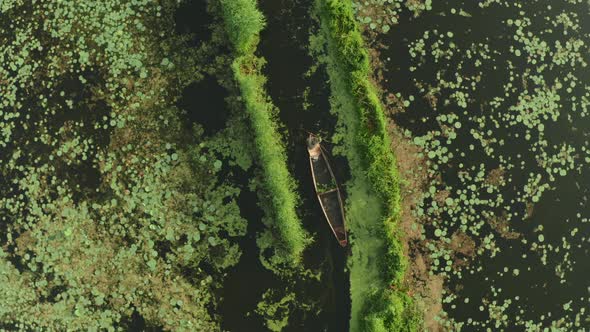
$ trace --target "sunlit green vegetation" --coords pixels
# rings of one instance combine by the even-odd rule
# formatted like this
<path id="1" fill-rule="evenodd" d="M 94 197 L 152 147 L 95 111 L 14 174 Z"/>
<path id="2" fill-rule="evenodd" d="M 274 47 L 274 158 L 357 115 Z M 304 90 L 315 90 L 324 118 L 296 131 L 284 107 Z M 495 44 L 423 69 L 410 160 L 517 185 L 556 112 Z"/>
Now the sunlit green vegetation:
<path id="1" fill-rule="evenodd" d="M 587 269 L 589 212 L 590 112 L 588 1 L 430 0 L 318 0 L 277 2 L 273 0 L 166 0 L 42 1 L 0 0 L 0 331 L 120 331 L 147 330 L 190 331 L 343 330 L 348 319 L 351 332 L 504 330 L 580 332 L 590 327 Z M 304 145 L 308 130 L 321 134 L 344 193 L 349 247 L 339 247 L 325 222 L 302 160 L 308 162 Z M 282 65 L 301 60 L 288 71 Z M 336 186 L 323 184 L 318 192 Z M 350 294 L 343 294 L 349 280 Z"/>
<path id="2" fill-rule="evenodd" d="M 133 324 L 175 331 L 219 330 L 218 318 L 210 311 L 218 303 L 212 292 L 221 285 L 226 270 L 240 259 L 240 250 L 234 239 L 245 234 L 246 222 L 240 215 L 235 199 L 240 190 L 217 175 L 228 161 L 207 146 L 208 142 L 198 131 L 187 130 L 180 111 L 173 105 L 182 88 L 206 73 L 222 72 L 223 64 L 204 61 L 211 53 L 219 53 L 219 41 L 214 37 L 210 44 L 199 49 L 187 49 L 183 38 L 160 39 L 161 34 L 174 35 L 171 16 L 176 4 L 166 2 L 160 5 L 151 1 L 47 2 L 3 1 L 0 5 L 0 111 L 1 121 L 0 168 L 0 318 L 2 327 L 11 330 L 130 330 Z"/>
<path id="3" fill-rule="evenodd" d="M 333 106 L 342 126 L 341 138 L 345 147 L 343 152 L 349 160 L 354 178 L 347 187 L 349 194 L 348 212 L 353 242 L 353 253 L 351 271 L 352 312 L 351 329 L 357 331 L 413 330 L 418 327 L 413 317 L 411 299 L 401 290 L 406 263 L 399 237 L 399 232 L 396 228 L 400 212 L 399 180 L 395 157 L 391 151 L 386 119 L 375 88 L 370 80 L 371 70 L 368 53 L 354 17 L 351 4 L 345 1 L 329 0 L 318 0 L 317 9 L 322 26 L 323 37 L 327 43 L 328 71 L 331 77 Z M 370 198 L 372 192 L 379 193 L 380 201 Z M 367 177 L 370 181 L 370 189 L 364 182 Z M 362 256 L 368 256 L 375 260 L 369 262 Z"/>
<path id="4" fill-rule="evenodd" d="M 236 80 L 239 84 L 246 110 L 249 115 L 254 132 L 259 161 L 264 173 L 264 182 L 268 193 L 263 197 L 272 203 L 274 216 L 273 221 L 279 234 L 279 238 L 274 240 L 274 245 L 282 250 L 275 258 L 290 263 L 299 261 L 302 253 L 310 240 L 302 226 L 296 212 L 298 197 L 294 190 L 294 181 L 289 173 L 286 163 L 286 156 L 280 135 L 277 129 L 275 109 L 264 91 L 265 77 L 259 72 L 264 64 L 264 59 L 254 56 L 256 49 L 260 32 L 264 26 L 264 20 L 254 0 L 222 0 L 221 6 L 226 29 L 234 46 L 236 57 L 232 65 Z"/>

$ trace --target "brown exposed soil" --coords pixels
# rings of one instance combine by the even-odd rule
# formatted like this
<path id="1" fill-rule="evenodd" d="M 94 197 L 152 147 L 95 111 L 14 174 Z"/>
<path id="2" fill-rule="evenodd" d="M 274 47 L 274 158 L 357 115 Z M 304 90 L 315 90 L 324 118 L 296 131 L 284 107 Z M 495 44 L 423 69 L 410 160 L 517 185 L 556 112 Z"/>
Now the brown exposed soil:
<path id="1" fill-rule="evenodd" d="M 450 195 L 451 194 L 450 191 L 446 190 L 438 190 L 434 195 L 433 199 L 441 206 L 444 206 L 446 200 Z"/>
<path id="2" fill-rule="evenodd" d="M 485 181 L 486 184 L 497 186 L 503 185 L 505 183 L 504 176 L 505 172 L 504 168 L 500 167 L 497 168 L 492 170 L 488 173 L 488 174 Z"/>
<path id="3" fill-rule="evenodd" d="M 425 253 L 425 242 L 421 238 L 423 228 L 422 221 L 416 219 L 413 214 L 416 205 L 422 194 L 428 179 L 425 166 L 422 160 L 418 158 L 420 152 L 417 146 L 413 145 L 408 139 L 399 134 L 398 128 L 392 122 L 391 127 L 392 146 L 396 155 L 399 170 L 402 180 L 402 210 L 400 224 L 400 229 L 404 238 L 404 246 L 410 262 L 406 277 L 406 286 L 411 290 L 418 305 L 423 310 L 424 327 L 431 332 L 441 331 L 438 323 L 434 318 L 442 312 L 442 296 L 444 281 L 441 276 L 431 275 L 429 268 L 431 263 Z"/>
<path id="4" fill-rule="evenodd" d="M 389 126 L 389 131 L 392 142 L 392 148 L 395 154 L 401 179 L 402 209 L 400 223 L 400 230 L 402 234 L 405 251 L 410 262 L 405 280 L 406 286 L 414 296 L 417 304 L 423 313 L 424 326 L 427 331 L 434 332 L 443 331 L 435 318 L 443 311 L 441 299 L 444 285 L 444 281 L 441 276 L 431 275 L 429 268 L 431 263 L 426 255 L 425 241 L 421 241 L 424 220 L 417 220 L 413 212 L 428 182 L 427 166 L 421 156 L 421 149 L 410 141 L 412 140 L 403 135 L 400 128 L 391 120 Z M 389 107 L 388 115 L 400 110 Z M 441 192 L 442 201 L 449 193 Z"/>
<path id="5" fill-rule="evenodd" d="M 453 261 L 453 268 L 457 269 L 468 264 L 471 258 L 473 258 L 476 252 L 476 244 L 473 239 L 463 232 L 457 231 L 451 237 L 450 249 L 457 254 Z"/>
<path id="6" fill-rule="evenodd" d="M 31 231 L 25 231 L 17 238 L 15 242 L 16 242 L 18 250 L 23 253 L 33 248 L 36 242 L 34 237 L 33 236 Z"/>
<path id="7" fill-rule="evenodd" d="M 509 224 L 508 217 L 505 212 L 504 215 L 500 216 L 492 215 L 487 217 L 487 223 L 501 236 L 506 239 L 516 239 L 520 237 L 520 233 L 512 231 Z"/>
<path id="8" fill-rule="evenodd" d="M 451 245 L 450 243 L 451 249 L 455 252 L 460 253 L 465 256 L 469 257 L 473 257 L 475 253 L 476 245 L 472 238 L 463 232 L 457 231 L 451 237 Z"/>
<path id="9" fill-rule="evenodd" d="M 414 144 L 410 137 L 406 137 L 400 127 L 392 120 L 393 115 L 404 111 L 403 102 L 394 93 L 382 94 L 386 113 L 389 119 L 389 134 L 392 141 L 391 147 L 396 157 L 399 174 L 402 181 L 401 186 L 401 203 L 402 209 L 399 227 L 406 254 L 410 263 L 405 278 L 405 284 L 423 315 L 423 322 L 425 331 L 434 332 L 445 331 L 435 318 L 443 314 L 442 297 L 444 286 L 444 278 L 430 273 L 431 263 L 426 250 L 427 241 L 422 240 L 423 224 L 429 220 L 419 220 L 415 217 L 413 212 L 423 193 L 431 179 L 429 179 L 426 165 L 421 148 Z M 371 45 L 370 53 L 374 72 L 374 81 L 379 88 L 384 81 L 383 64 L 380 60 L 379 49 L 383 49 L 386 45 Z M 474 251 L 475 245 L 466 237 L 462 240 L 458 238 L 456 245 L 467 254 Z M 443 202 L 450 193 L 442 191 L 437 194 L 436 200 Z"/>

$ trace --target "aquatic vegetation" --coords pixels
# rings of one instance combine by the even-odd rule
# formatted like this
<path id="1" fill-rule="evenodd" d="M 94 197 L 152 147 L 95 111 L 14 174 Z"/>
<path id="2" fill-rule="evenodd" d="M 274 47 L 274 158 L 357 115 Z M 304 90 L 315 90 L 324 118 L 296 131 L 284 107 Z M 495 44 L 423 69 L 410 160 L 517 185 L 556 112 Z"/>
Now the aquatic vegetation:
<path id="1" fill-rule="evenodd" d="M 327 43 L 328 71 L 332 82 L 333 100 L 332 104 L 344 128 L 343 140 L 346 148 L 344 153 L 349 160 L 354 178 L 346 188 L 349 195 L 348 211 L 353 249 L 351 280 L 356 268 L 364 274 L 362 281 L 351 281 L 351 289 L 353 300 L 351 327 L 352 331 L 361 329 L 361 325 L 376 330 L 405 325 L 411 329 L 416 327 L 407 321 L 411 315 L 400 314 L 405 310 L 409 310 L 411 306 L 402 306 L 398 311 L 393 321 L 387 318 L 390 315 L 378 309 L 380 313 L 370 313 L 371 308 L 381 308 L 375 304 L 365 309 L 369 304 L 366 299 L 370 292 L 389 292 L 391 296 L 379 296 L 379 300 L 388 302 L 393 299 L 404 302 L 412 302 L 400 291 L 390 291 L 386 287 L 401 288 L 406 263 L 396 226 L 400 211 L 399 181 L 395 157 L 391 151 L 387 123 L 376 89 L 370 80 L 371 71 L 368 53 L 356 24 L 350 4 L 342 1 L 327 1 L 317 1 L 317 9 L 322 25 L 323 37 Z M 369 205 L 361 207 L 362 196 L 366 196 L 368 191 L 375 191 L 380 197 L 380 201 L 369 200 L 381 208 L 366 213 L 358 210 L 369 209 Z M 370 267 L 360 259 L 367 254 L 379 260 Z M 366 176 L 370 180 L 371 188 L 359 184 Z M 368 287 L 372 282 L 368 275 L 372 275 L 379 281 Z M 357 219 L 362 213 L 371 215 L 367 218 Z M 369 226 L 360 226 L 359 223 L 374 223 Z M 356 283 L 365 282 L 364 287 Z M 367 234 L 363 228 L 371 230 Z M 374 239 L 376 233 L 380 240 Z M 387 303 L 381 307 L 390 307 Z M 372 268 L 373 272 L 364 271 Z"/>
<path id="2" fill-rule="evenodd" d="M 248 55 L 254 51 L 258 42 L 259 35 L 265 24 L 263 14 L 258 10 L 256 1 L 244 0 L 238 0 L 234 1 L 224 0 L 220 0 L 221 8 L 227 35 L 229 36 L 230 41 L 234 46 L 237 54 L 243 56 Z"/>
<path id="3" fill-rule="evenodd" d="M 227 268 L 236 264 L 242 254 L 235 240 L 246 233 L 246 222 L 241 216 L 236 201 L 239 189 L 219 177 L 224 164 L 233 161 L 221 157 L 199 133 L 186 130 L 182 120 L 182 112 L 173 105 L 182 88 L 205 71 L 217 72 L 215 66 L 207 63 L 207 54 L 220 46 L 214 42 L 201 50 L 188 51 L 182 38 L 159 39 L 159 32 L 174 36 L 170 17 L 178 4 L 146 1 L 58 2 L 45 3 L 5 2 L 0 5 L 0 78 L 2 144 L 0 148 L 0 277 L 0 319 L 4 328 L 19 330 L 106 330 L 129 329 L 133 319 L 148 327 L 184 331 L 220 329 L 218 320 L 210 311 L 218 302 L 213 293 L 223 280 Z M 180 68 L 200 68 L 190 73 L 174 70 L 173 62 Z"/>
<path id="4" fill-rule="evenodd" d="M 366 331 L 480 330 L 585 331 L 590 326 L 588 269 L 590 166 L 589 2 L 581 0 L 549 1 L 314 0 L 277 2 L 273 0 L 166 0 L 42 1 L 0 0 L 0 327 L 7 330 L 163 330 L 186 331 L 249 330 L 337 330 Z M 307 157 L 303 140 L 308 130 L 321 134 L 334 155 L 334 167 L 343 183 L 350 248 L 343 250 L 333 240 L 301 161 Z M 332 188 L 334 183 L 317 186 L 320 192 Z"/>
<path id="5" fill-rule="evenodd" d="M 264 90 L 265 78 L 260 72 L 261 68 L 264 64 L 264 60 L 254 55 L 258 41 L 258 36 L 264 25 L 263 18 L 256 6 L 256 2 L 252 0 L 227 1 L 221 1 L 221 11 L 225 22 L 226 30 L 235 49 L 236 57 L 232 65 L 236 81 L 239 85 L 245 106 L 251 121 L 251 126 L 254 131 L 255 140 L 259 161 L 264 173 L 264 182 L 267 192 L 263 200 L 272 202 L 273 209 L 273 219 L 271 227 L 276 227 L 279 234 L 278 239 L 274 240 L 274 246 L 280 249 L 280 255 L 274 256 L 290 263 L 299 261 L 302 253 L 310 240 L 302 226 L 296 212 L 298 199 L 294 189 L 293 180 L 287 168 L 285 151 L 275 122 L 274 107 L 268 99 Z"/>
<path id="6" fill-rule="evenodd" d="M 353 1 L 352 3 L 355 15 L 361 25 L 371 31 L 388 33 L 392 27 L 399 23 L 400 15 L 406 10 L 411 12 L 413 16 L 418 16 L 424 11 L 432 10 L 432 0 L 369 0 L 367 1 Z"/>
<path id="7" fill-rule="evenodd" d="M 267 290 L 262 297 L 262 301 L 258 303 L 256 311 L 257 313 L 266 318 L 266 325 L 269 330 L 275 332 L 279 332 L 288 326 L 288 321 L 292 313 L 291 309 L 301 304 L 296 303 L 297 295 L 292 292 L 287 292 L 283 295 L 274 290 Z"/>
<path id="8" fill-rule="evenodd" d="M 350 7 L 337 1 L 328 1 L 320 11 L 328 22 L 330 42 L 333 48 L 329 48 L 333 57 L 339 61 L 340 70 L 349 73 L 345 78 L 349 86 L 358 113 L 359 127 L 356 141 L 362 152 L 367 174 L 376 192 L 382 196 L 388 219 L 394 222 L 399 212 L 399 182 L 396 165 L 395 158 L 389 146 L 390 141 L 385 118 L 380 102 L 374 87 L 370 81 L 370 69 L 368 57 L 360 32 L 354 28 L 354 19 L 350 14 Z M 394 284 L 401 278 L 399 264 L 388 265 L 392 270 L 389 276 Z M 395 233 L 392 228 L 384 233 L 391 234 Z M 390 258 L 395 261 L 395 255 Z"/>
<path id="9" fill-rule="evenodd" d="M 586 221 L 587 186 L 583 184 L 588 165 L 583 152 L 587 150 L 587 110 L 588 90 L 583 78 L 587 72 L 586 37 L 581 23 L 587 12 L 587 4 L 574 1 L 558 5 L 534 1 L 528 2 L 487 1 L 483 2 L 433 3 L 432 10 L 396 23 L 392 28 L 414 33 L 406 49 L 399 35 L 390 40 L 383 36 L 395 53 L 385 51 L 382 59 L 385 69 L 397 75 L 384 85 L 407 110 L 396 115 L 395 120 L 407 128 L 407 137 L 423 151 L 421 155 L 430 178 L 426 190 L 414 212 L 421 245 L 433 275 L 444 277 L 446 288 L 441 296 L 444 309 L 436 318 L 438 324 L 452 330 L 527 328 L 528 332 L 544 328 L 558 330 L 583 330 L 587 325 L 587 296 L 578 296 L 588 285 L 579 277 L 585 265 L 581 262 L 588 237 L 576 232 Z M 396 11 L 399 5 L 383 3 L 371 9 L 378 14 L 386 7 Z M 356 15 L 361 24 L 367 21 L 361 16 L 371 11 L 365 8 Z M 558 302 L 545 301 L 543 296 L 558 296 Z"/>
<path id="10" fill-rule="evenodd" d="M 397 294 L 392 290 L 382 291 L 378 290 L 369 295 L 362 314 L 364 315 L 362 322 L 362 331 L 374 331 L 378 332 L 397 331 L 419 331 L 423 329 L 421 314 L 416 311 L 413 301 L 410 297 L 404 294 Z"/>

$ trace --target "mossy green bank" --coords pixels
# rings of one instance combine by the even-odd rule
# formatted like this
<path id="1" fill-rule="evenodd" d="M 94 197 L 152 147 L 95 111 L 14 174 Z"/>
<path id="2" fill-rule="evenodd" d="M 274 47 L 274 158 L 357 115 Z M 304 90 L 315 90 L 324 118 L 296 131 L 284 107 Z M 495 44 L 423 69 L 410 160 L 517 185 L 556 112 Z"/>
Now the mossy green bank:
<path id="1" fill-rule="evenodd" d="M 361 33 L 355 20 L 351 3 L 341 0 L 316 0 L 316 11 L 321 22 L 321 38 L 326 44 L 327 61 L 332 91 L 332 108 L 339 118 L 341 129 L 335 140 L 341 141 L 342 152 L 350 161 L 352 179 L 347 187 L 349 194 L 348 206 L 349 222 L 353 244 L 353 255 L 351 259 L 351 294 L 352 298 L 351 331 L 413 331 L 418 329 L 419 321 L 414 313 L 413 301 L 402 289 L 407 262 L 397 227 L 400 216 L 400 180 L 394 155 L 390 147 L 392 142 L 388 132 L 388 123 L 375 86 L 371 80 L 370 58 Z M 373 192 L 378 194 L 379 200 L 371 196 Z M 370 186 L 365 182 L 366 177 L 370 182 Z"/>
<path id="2" fill-rule="evenodd" d="M 277 126 L 275 108 L 268 98 L 264 88 L 266 79 L 260 72 L 265 60 L 254 55 L 259 41 L 259 34 L 265 26 L 264 17 L 258 9 L 256 1 L 252 0 L 221 0 L 221 9 L 227 32 L 230 40 L 234 46 L 235 58 L 232 65 L 235 78 L 240 88 L 245 108 L 251 120 L 251 126 L 254 132 L 258 156 L 263 172 L 267 193 L 266 197 L 272 204 L 279 236 L 277 244 L 283 244 L 284 254 L 288 260 L 296 262 L 300 260 L 302 252 L 310 241 L 308 235 L 302 226 L 296 212 L 298 197 L 295 191 L 294 181 L 287 168 L 285 150 Z"/>

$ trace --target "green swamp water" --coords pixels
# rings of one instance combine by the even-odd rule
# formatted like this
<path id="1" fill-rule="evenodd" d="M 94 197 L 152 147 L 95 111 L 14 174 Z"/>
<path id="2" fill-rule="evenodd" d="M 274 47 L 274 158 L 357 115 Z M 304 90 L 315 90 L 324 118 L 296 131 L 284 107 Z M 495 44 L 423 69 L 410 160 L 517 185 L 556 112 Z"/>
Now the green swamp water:
<path id="1" fill-rule="evenodd" d="M 589 315 L 590 271 L 589 248 L 590 234 L 588 197 L 590 193 L 589 148 L 590 121 L 587 111 L 590 86 L 589 56 L 590 8 L 586 1 L 435 1 L 431 9 L 415 17 L 407 9 L 401 10 L 398 23 L 378 39 L 386 48 L 380 56 L 385 68 L 384 88 L 391 93 L 399 93 L 400 104 L 405 102 L 406 112 L 394 115 L 396 123 L 410 132 L 415 143 L 423 148 L 431 179 L 421 204 L 414 212 L 423 220 L 424 252 L 430 257 L 432 272 L 445 276 L 444 312 L 439 319 L 452 330 L 476 331 L 483 330 L 535 331 L 552 327 L 561 331 L 584 331 L 590 329 Z M 453 254 L 451 243 L 454 235 L 466 235 L 473 240 L 476 248 L 473 255 Z"/>

